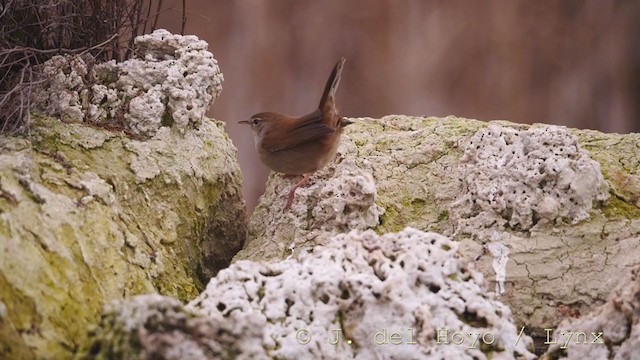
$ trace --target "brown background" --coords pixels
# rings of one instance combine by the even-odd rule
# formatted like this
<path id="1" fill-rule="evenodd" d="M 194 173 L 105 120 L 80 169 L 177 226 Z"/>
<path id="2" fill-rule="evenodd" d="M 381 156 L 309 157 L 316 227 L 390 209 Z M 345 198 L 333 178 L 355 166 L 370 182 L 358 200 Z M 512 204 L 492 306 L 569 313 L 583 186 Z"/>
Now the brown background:
<path id="1" fill-rule="evenodd" d="M 245 178 L 245 196 L 250 211 L 262 193 L 268 171 L 257 159 L 250 130 L 236 123 L 257 112 L 274 111 L 297 115 L 309 112 L 317 105 L 326 79 L 340 55 L 348 58 L 337 99 L 343 115 L 355 117 L 378 117 L 388 114 L 428 115 L 443 116 L 450 114 L 483 120 L 502 119 L 526 123 L 541 122 L 613 132 L 640 132 L 640 1 L 554 1 L 508 0 L 488 1 L 356 0 L 304 1 L 282 0 L 244 0 L 232 1 L 186 0 L 187 10 L 186 34 L 194 34 L 207 41 L 224 74 L 223 92 L 208 114 L 227 123 L 227 130 L 239 151 L 239 159 Z M 159 26 L 180 33 L 182 0 L 170 0 L 164 4 L 171 8 L 161 15 Z"/>

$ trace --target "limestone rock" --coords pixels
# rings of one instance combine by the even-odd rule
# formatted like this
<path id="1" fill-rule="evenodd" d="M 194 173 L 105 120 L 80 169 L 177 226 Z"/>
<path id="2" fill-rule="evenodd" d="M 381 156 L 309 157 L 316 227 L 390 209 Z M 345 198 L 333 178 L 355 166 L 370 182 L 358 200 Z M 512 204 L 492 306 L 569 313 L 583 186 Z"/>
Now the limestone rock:
<path id="1" fill-rule="evenodd" d="M 462 179 L 462 196 L 452 205 L 457 223 L 457 231 L 476 234 L 484 228 L 499 229 L 506 227 L 528 230 L 540 221 L 560 222 L 564 219 L 573 224 L 589 218 L 589 212 L 598 201 L 602 202 L 609 197 L 607 184 L 602 176 L 599 163 L 591 159 L 586 151 L 580 148 L 577 137 L 569 133 L 566 128 L 555 126 L 534 127 L 523 131 L 498 125 L 491 125 L 476 132 L 466 145 L 459 167 Z"/>
<path id="2" fill-rule="evenodd" d="M 39 110 L 68 122 L 88 122 L 99 126 L 123 128 L 133 135 L 148 137 L 155 135 L 162 127 L 172 127 L 181 131 L 199 126 L 205 120 L 204 115 L 222 89 L 223 76 L 212 53 L 207 50 L 208 44 L 194 36 L 174 35 L 160 28 L 151 34 L 139 36 L 135 39 L 136 57 L 119 63 L 113 61 L 97 64 L 89 57 L 72 57 L 56 56 L 44 63 L 42 71 L 48 80 L 46 86 L 38 92 L 36 104 Z"/>
<path id="3" fill-rule="evenodd" d="M 183 300 L 192 300 L 218 270 L 225 267 L 243 244 L 246 229 L 244 204 L 240 190 L 242 181 L 235 150 L 219 122 L 203 119 L 198 128 L 180 132 L 169 127 L 160 128 L 153 137 L 145 141 L 132 138 L 123 133 L 32 115 L 31 142 L 18 138 L 0 138 L 0 301 L 2 308 L 0 323 L 0 358 L 29 358 L 27 349 L 39 358 L 68 358 L 86 336 L 87 326 L 95 323 L 104 304 L 112 300 L 143 293 L 157 292 Z"/>
<path id="4" fill-rule="evenodd" d="M 541 359 L 575 360 L 606 359 L 638 359 L 640 346 L 640 268 L 635 268 L 617 288 L 607 302 L 603 305 L 577 319 L 565 319 L 549 337 L 548 341 L 549 345 L 548 351 Z"/>
<path id="5" fill-rule="evenodd" d="M 440 358 L 445 359 L 532 359 L 533 355 L 526 349 L 533 344 L 529 336 L 520 336 L 507 307 L 481 289 L 482 276 L 456 260 L 457 243 L 441 235 L 406 228 L 403 232 L 378 236 L 372 231 L 356 231 L 332 237 L 325 246 L 315 247 L 311 252 L 300 254 L 299 258 L 270 263 L 238 261 L 213 278 L 205 291 L 184 309 L 172 300 L 144 297 L 112 309 L 103 319 L 102 325 L 84 348 L 82 359 L 88 353 L 97 358 L 105 358 L 106 354 L 123 355 L 122 343 L 140 352 L 132 357 L 166 359 L 188 358 L 193 359 L 294 359 L 313 358 L 344 359 L 374 359 L 387 358 L 410 359 Z"/>
<path id="6" fill-rule="evenodd" d="M 257 256 L 260 260 L 280 259 L 297 254 L 296 250 L 300 248 L 306 243 L 319 244 L 327 240 L 330 236 L 356 229 L 363 230 L 377 226 L 381 215 L 384 211 L 375 203 L 377 195 L 374 180 L 370 173 L 359 168 L 352 159 L 332 164 L 322 171 L 312 177 L 312 185 L 297 189 L 294 206 L 286 212 L 283 211 L 284 205 L 282 194 L 288 194 L 288 187 L 292 186 L 298 179 L 283 184 L 270 180 L 265 196 L 261 200 L 261 204 L 255 211 L 261 216 L 253 216 L 250 225 L 251 232 L 250 238 L 267 240 L 263 242 L 257 241 L 248 243 L 235 259 Z"/>
<path id="7" fill-rule="evenodd" d="M 235 340 L 243 333 L 259 334 L 259 328 L 238 326 L 232 327 L 230 323 L 220 323 L 189 310 L 175 299 L 158 295 L 139 295 L 127 301 L 120 301 L 111 303 L 101 318 L 97 328 L 90 333 L 87 344 L 81 348 L 75 359 L 170 359 L 181 360 L 236 359 L 235 355 L 240 353 L 249 354 L 245 345 Z"/>
<path id="8" fill-rule="evenodd" d="M 510 305 L 518 322 L 524 324 L 531 334 L 544 336 L 543 329 L 554 327 L 569 314 L 584 313 L 605 301 L 619 279 L 619 273 L 640 264 L 637 244 L 640 237 L 640 134 L 606 134 L 590 130 L 578 130 L 540 124 L 530 126 L 502 121 L 484 122 L 453 117 L 433 118 L 388 116 L 381 119 L 359 118 L 346 128 L 335 163 L 315 173 L 307 186 L 298 189 L 292 210 L 282 212 L 287 191 L 298 179 L 285 179 L 274 173 L 267 182 L 267 189 L 250 221 L 248 245 L 235 259 L 283 259 L 318 244 L 323 244 L 330 235 L 354 229 L 372 229 L 379 233 L 398 231 L 407 226 L 446 235 L 459 242 L 462 256 L 469 264 L 482 272 L 502 294 L 501 300 Z M 323 188 L 346 182 L 346 177 L 335 169 L 348 165 L 350 173 L 359 173 L 375 191 L 375 197 L 354 190 L 356 206 L 340 206 L 335 209 L 355 209 L 358 215 L 350 214 L 351 218 L 362 219 L 348 224 L 328 218 L 319 225 L 313 219 L 319 203 L 328 199 Z"/>

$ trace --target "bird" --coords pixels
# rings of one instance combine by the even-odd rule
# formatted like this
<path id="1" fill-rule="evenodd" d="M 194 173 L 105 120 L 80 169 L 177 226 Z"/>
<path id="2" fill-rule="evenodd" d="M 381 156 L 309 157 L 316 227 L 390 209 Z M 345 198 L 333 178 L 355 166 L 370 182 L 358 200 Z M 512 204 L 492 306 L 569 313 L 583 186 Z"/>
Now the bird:
<path id="1" fill-rule="evenodd" d="M 296 189 L 306 184 L 311 174 L 327 165 L 334 160 L 344 127 L 353 123 L 340 115 L 336 105 L 336 92 L 341 79 L 342 70 L 346 59 L 342 56 L 334 67 L 326 83 L 318 108 L 307 114 L 299 117 L 290 116 L 274 112 L 263 112 L 252 115 L 249 120 L 240 121 L 240 123 L 249 125 L 252 131 L 256 150 L 261 161 L 274 172 L 281 173 L 288 177 L 302 175 L 302 179 L 294 185 L 287 195 L 287 202 L 283 210 L 289 209 L 294 199 Z"/>

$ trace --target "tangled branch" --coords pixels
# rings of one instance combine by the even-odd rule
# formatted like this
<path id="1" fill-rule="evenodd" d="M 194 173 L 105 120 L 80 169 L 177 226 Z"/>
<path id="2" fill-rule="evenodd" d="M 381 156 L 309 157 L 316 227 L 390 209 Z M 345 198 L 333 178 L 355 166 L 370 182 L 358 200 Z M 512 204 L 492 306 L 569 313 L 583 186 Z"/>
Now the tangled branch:
<path id="1" fill-rule="evenodd" d="M 97 61 L 106 61 L 111 60 L 122 61 L 131 57 L 133 53 L 133 42 L 136 37 L 154 30 L 159 16 L 163 11 L 163 0 L 155 0 L 144 0 L 0 0 L 0 134 L 20 134 L 29 128 L 29 111 L 35 87 L 46 82 L 43 74 L 39 72 L 39 65 L 56 55 L 67 55 L 82 56 L 88 54 Z M 154 14 L 153 9 L 154 4 L 157 6 Z"/>

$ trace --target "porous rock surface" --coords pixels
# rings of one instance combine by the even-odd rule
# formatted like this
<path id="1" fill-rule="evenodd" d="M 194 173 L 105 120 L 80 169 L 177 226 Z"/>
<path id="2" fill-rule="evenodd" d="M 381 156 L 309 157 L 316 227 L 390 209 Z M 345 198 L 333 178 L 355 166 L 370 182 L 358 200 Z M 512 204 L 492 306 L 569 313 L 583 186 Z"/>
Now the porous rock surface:
<path id="1" fill-rule="evenodd" d="M 126 301 L 115 301 L 108 305 L 97 327 L 90 332 L 88 342 L 76 353 L 75 359 L 173 359 L 177 360 L 214 359 L 235 359 L 235 355 L 243 352 L 243 343 L 234 340 L 242 332 L 247 331 L 257 333 L 256 329 L 243 327 L 239 324 L 234 328 L 229 322 L 218 322 L 189 310 L 179 300 L 155 294 L 153 295 L 140 295 Z"/>
<path id="2" fill-rule="evenodd" d="M 119 63 L 113 61 L 96 64 L 90 56 L 82 57 L 56 56 L 44 63 L 42 71 L 49 81 L 38 94 L 36 103 L 39 110 L 68 122 L 86 122 L 100 126 L 124 128 L 129 134 L 147 137 L 153 136 L 162 126 L 170 126 L 181 131 L 199 126 L 209 108 L 222 89 L 223 76 L 212 53 L 207 50 L 208 44 L 194 36 L 173 35 L 162 28 L 150 34 L 135 38 L 135 57 Z"/>
<path id="3" fill-rule="evenodd" d="M 282 212 L 288 190 L 299 179 L 283 179 L 279 174 L 271 174 L 266 189 L 250 221 L 248 247 L 234 259 L 282 259 L 292 255 L 289 245 L 295 240 L 293 257 L 307 247 L 323 243 L 329 234 L 355 228 L 370 228 L 379 233 L 398 231 L 406 226 L 444 234 L 459 242 L 462 256 L 470 265 L 479 270 L 503 293 L 501 300 L 510 305 L 518 322 L 526 325 L 530 334 L 544 336 L 544 328 L 554 328 L 566 316 L 584 313 L 603 303 L 619 279 L 618 274 L 640 264 L 638 245 L 640 237 L 640 134 L 607 134 L 590 130 L 579 130 L 541 124 L 525 125 L 502 121 L 484 122 L 453 117 L 429 118 L 402 116 L 388 116 L 380 119 L 360 118 L 346 128 L 335 163 L 315 173 L 308 184 L 298 189 L 291 211 Z M 330 219 L 315 227 L 302 227 L 316 210 L 315 204 L 330 200 L 329 193 L 315 190 L 334 184 L 346 183 L 335 169 L 344 163 L 370 181 L 376 197 L 369 197 L 367 206 L 343 207 L 359 212 L 349 216 L 355 220 L 346 226 Z M 377 222 L 366 220 L 371 213 L 377 214 Z"/>
<path id="4" fill-rule="evenodd" d="M 102 359 L 107 354 L 121 357 L 121 344 L 136 344 L 125 349 L 138 349 L 140 358 L 176 359 L 232 359 L 352 359 L 422 359 L 426 358 L 457 359 L 529 359 L 534 357 L 527 349 L 533 342 L 526 336 L 521 336 L 512 321 L 509 308 L 495 300 L 480 287 L 482 276 L 456 260 L 457 244 L 444 236 L 408 228 L 402 232 L 378 236 L 372 231 L 356 231 L 332 237 L 325 246 L 319 246 L 297 258 L 271 263 L 244 261 L 236 262 L 213 278 L 204 292 L 184 309 L 173 300 L 154 297 L 142 297 L 114 308 L 104 317 L 102 323 L 82 352 Z"/>
<path id="5" fill-rule="evenodd" d="M 549 349 L 540 359 L 545 360 L 555 359 L 559 360 L 638 359 L 640 355 L 640 266 L 631 271 L 630 276 L 625 276 L 624 280 L 611 295 L 608 301 L 603 305 L 577 319 L 565 319 L 547 340 Z"/>
<path id="6" fill-rule="evenodd" d="M 567 219 L 572 225 L 588 218 L 594 203 L 605 200 L 609 197 L 607 184 L 602 175 L 599 163 L 591 159 L 588 153 L 580 148 L 577 138 L 568 132 L 566 128 L 555 126 L 533 128 L 522 131 L 498 125 L 491 125 L 476 132 L 466 145 L 459 167 L 462 177 L 462 196 L 453 205 L 453 215 L 458 219 L 457 231 L 473 234 L 485 228 L 500 229 L 507 227 L 528 230 L 540 221 L 555 223 Z"/>
<path id="7" fill-rule="evenodd" d="M 257 256 L 262 260 L 281 259 L 292 256 L 307 248 L 306 244 L 321 244 L 331 236 L 351 230 L 364 230 L 377 226 L 384 211 L 376 204 L 376 188 L 372 174 L 359 168 L 353 158 L 339 163 L 333 163 L 321 172 L 312 175 L 311 185 L 297 189 L 293 206 L 284 212 L 285 199 L 281 194 L 287 195 L 290 188 L 300 179 L 296 178 L 281 183 L 274 181 L 269 182 L 266 194 L 270 198 L 263 198 L 257 212 L 262 215 L 251 217 L 249 238 L 266 240 L 250 242 L 238 253 L 235 259 Z"/>
<path id="8" fill-rule="evenodd" d="M 76 122 L 63 122 L 58 119 L 32 114 L 29 139 L 0 136 L 0 311 L 0 358 L 68 358 L 86 336 L 87 326 L 96 322 L 103 305 L 112 300 L 143 293 L 156 292 L 183 300 L 193 299 L 219 269 L 227 266 L 231 258 L 242 246 L 246 233 L 244 202 L 241 197 L 242 179 L 236 157 L 236 151 L 225 133 L 223 123 L 203 118 L 199 114 L 179 111 L 177 106 L 168 115 L 177 119 L 146 133 L 135 130 L 149 127 L 130 118 L 127 133 Z M 174 100 L 192 94 L 188 101 L 212 100 L 215 86 L 208 97 L 189 87 L 163 89 L 176 96 Z M 113 74 L 112 85 L 127 82 L 131 92 L 133 71 L 123 75 L 124 67 Z M 191 56 L 203 44 L 192 42 L 187 48 L 174 50 Z M 213 75 L 219 70 L 211 61 L 209 71 L 195 70 L 198 76 Z M 159 66 L 156 53 L 145 65 L 139 63 L 139 69 Z M 53 87 L 50 96 L 66 96 L 63 90 Z M 71 78 L 62 68 L 59 86 Z M 198 80 L 187 75 L 185 81 L 197 87 Z M 150 77 L 140 81 L 156 88 Z M 116 100 L 128 97 L 117 91 Z M 209 104 L 192 104 L 206 109 Z M 162 42 L 162 54 L 169 46 Z M 189 120 L 190 127 L 180 123 Z"/>

